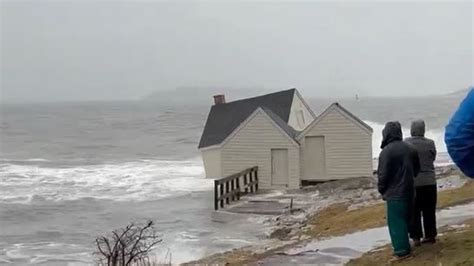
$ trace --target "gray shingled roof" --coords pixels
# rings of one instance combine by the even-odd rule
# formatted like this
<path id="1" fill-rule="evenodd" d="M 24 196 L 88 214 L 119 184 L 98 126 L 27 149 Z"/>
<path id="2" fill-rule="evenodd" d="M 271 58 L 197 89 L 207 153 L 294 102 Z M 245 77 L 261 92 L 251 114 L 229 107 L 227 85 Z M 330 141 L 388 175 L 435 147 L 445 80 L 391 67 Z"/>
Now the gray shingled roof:
<path id="1" fill-rule="evenodd" d="M 230 102 L 225 104 L 213 105 L 209 113 L 208 117 L 198 148 L 203 148 L 214 145 L 220 144 L 228 136 L 248 117 L 258 108 L 260 107 L 278 124 L 288 133 L 288 128 L 292 129 L 287 124 L 289 117 L 292 104 L 296 89 L 287 90 L 251 98 Z M 276 117 L 280 119 L 280 121 L 276 121 Z M 281 125 L 285 125 L 286 129 Z"/>
<path id="2" fill-rule="evenodd" d="M 288 125 L 288 123 L 282 120 L 279 116 L 274 113 L 269 109 L 265 107 L 263 107 L 262 110 L 278 125 L 281 129 L 287 133 L 287 135 L 294 139 L 296 138 L 299 133 L 299 131 L 295 130 L 295 129 Z"/>

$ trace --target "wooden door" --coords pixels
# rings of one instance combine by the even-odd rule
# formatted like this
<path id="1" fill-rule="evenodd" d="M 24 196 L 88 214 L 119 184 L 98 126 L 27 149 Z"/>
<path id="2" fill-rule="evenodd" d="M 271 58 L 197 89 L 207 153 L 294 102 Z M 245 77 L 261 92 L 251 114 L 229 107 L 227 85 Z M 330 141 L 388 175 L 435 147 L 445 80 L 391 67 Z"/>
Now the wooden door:
<path id="1" fill-rule="evenodd" d="M 305 138 L 305 156 L 304 160 L 305 170 L 305 180 L 322 180 L 327 179 L 326 174 L 326 167 L 325 144 L 325 140 L 324 136 L 311 136 Z"/>
<path id="2" fill-rule="evenodd" d="M 272 179 L 272 185 L 279 186 L 288 186 L 289 175 L 288 166 L 288 150 L 286 149 L 272 149 L 271 152 L 271 157 L 272 171 L 271 175 Z"/>

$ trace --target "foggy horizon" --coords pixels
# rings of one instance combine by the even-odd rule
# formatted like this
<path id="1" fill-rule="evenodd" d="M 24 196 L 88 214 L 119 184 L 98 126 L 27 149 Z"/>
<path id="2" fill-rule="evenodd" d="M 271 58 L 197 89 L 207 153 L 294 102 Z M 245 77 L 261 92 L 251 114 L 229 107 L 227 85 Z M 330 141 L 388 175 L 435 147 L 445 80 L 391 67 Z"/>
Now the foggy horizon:
<path id="1" fill-rule="evenodd" d="M 216 88 L 227 94 L 228 88 L 263 88 L 254 94 L 296 88 L 307 98 L 325 98 L 378 97 L 442 95 L 465 89 L 473 84 L 473 2 L 439 3 L 419 2 L 415 3 L 323 2 L 290 3 L 208 2 L 91 2 L 1 1 L 1 103 L 10 103 L 139 100 L 156 91 L 167 91 L 182 87 L 215 88 L 201 91 L 205 95 Z"/>
<path id="2" fill-rule="evenodd" d="M 272 90 L 267 89 L 257 90 L 250 94 L 249 91 L 245 91 L 243 94 L 239 94 L 240 87 L 239 90 L 230 91 L 222 90 L 205 94 L 205 92 L 199 94 L 191 100 L 174 98 L 175 95 L 171 98 L 166 99 L 152 98 L 147 97 L 155 94 L 168 91 L 153 91 L 150 93 L 135 98 L 127 99 L 80 99 L 56 99 L 34 100 L 22 99 L 24 100 L 14 100 L 8 101 L 1 98 L 0 105 L 33 105 L 37 104 L 41 105 L 46 104 L 76 104 L 99 103 L 129 102 L 158 103 L 167 103 L 173 105 L 173 103 L 192 103 L 198 105 L 213 105 L 213 96 L 219 94 L 225 94 L 227 103 L 240 100 L 247 98 L 255 97 L 279 91 L 287 90 L 293 88 L 276 88 Z M 419 98 L 441 98 L 456 94 L 457 98 L 462 97 L 469 88 L 426 95 L 361 95 L 357 94 L 349 95 L 339 95 L 327 96 L 323 95 L 319 96 L 309 94 L 308 96 L 305 91 L 299 88 L 295 88 L 301 93 L 303 97 L 309 101 L 327 101 L 331 102 L 344 101 L 351 101 L 357 99 L 356 101 L 366 99 L 383 99 L 387 100 L 406 99 L 410 98 L 414 99 Z"/>

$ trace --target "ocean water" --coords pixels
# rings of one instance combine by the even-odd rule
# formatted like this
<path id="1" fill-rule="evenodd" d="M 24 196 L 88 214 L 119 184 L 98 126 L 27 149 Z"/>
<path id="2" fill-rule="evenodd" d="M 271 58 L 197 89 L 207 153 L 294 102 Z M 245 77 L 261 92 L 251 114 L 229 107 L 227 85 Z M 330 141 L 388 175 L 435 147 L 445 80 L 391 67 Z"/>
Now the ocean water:
<path id="1" fill-rule="evenodd" d="M 258 217 L 246 216 L 217 218 L 212 209 L 212 180 L 204 179 L 204 170 L 196 147 L 210 106 L 188 104 L 180 106 L 167 106 L 162 104 L 137 102 L 97 102 L 93 103 L 65 103 L 22 105 L 2 105 L 0 121 L 0 263 L 59 265 L 89 264 L 94 262 L 94 238 L 105 232 L 124 226 L 131 221 L 155 220 L 158 232 L 163 236 L 164 242 L 156 252 L 159 258 L 171 253 L 173 263 L 183 262 L 221 251 L 252 243 L 264 237 L 264 227 L 260 225 Z M 447 97 L 434 98 L 341 100 L 342 104 L 374 128 L 373 149 L 375 158 L 378 154 L 383 124 L 388 120 L 398 120 L 402 122 L 405 134 L 409 133 L 409 121 L 423 117 L 429 126 L 427 136 L 435 140 L 440 154 L 438 164 L 450 163 L 443 142 L 443 127 L 460 99 Z M 332 101 L 328 100 L 309 100 L 317 114 Z"/>

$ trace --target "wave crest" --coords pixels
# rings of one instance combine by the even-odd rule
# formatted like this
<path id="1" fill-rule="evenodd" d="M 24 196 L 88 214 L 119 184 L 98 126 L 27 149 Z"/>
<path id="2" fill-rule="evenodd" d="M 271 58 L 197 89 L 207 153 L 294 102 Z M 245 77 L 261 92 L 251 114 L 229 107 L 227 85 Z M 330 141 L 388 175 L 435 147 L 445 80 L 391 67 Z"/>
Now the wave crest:
<path id="1" fill-rule="evenodd" d="M 41 167 L 36 165 L 0 164 L 0 189 L 2 193 L 0 197 L 0 202 L 15 203 L 30 203 L 46 201 L 75 200 L 81 198 L 90 198 L 126 201 L 141 201 L 152 200 L 166 197 L 182 195 L 190 192 L 212 190 L 212 180 L 204 179 L 204 170 L 200 160 L 196 160 L 182 161 L 147 160 L 116 164 L 88 165 L 65 168 Z"/>
<path id="2" fill-rule="evenodd" d="M 382 140 L 382 131 L 385 125 L 370 121 L 363 121 L 367 124 L 372 127 L 373 131 L 372 145 L 373 149 L 373 155 L 377 157 L 381 150 L 380 147 Z M 444 129 L 434 129 L 432 130 L 427 130 L 425 136 L 428 138 L 432 139 L 435 143 L 438 152 L 446 152 L 447 150 L 444 141 Z M 404 137 L 405 138 L 410 136 L 410 129 L 403 127 L 402 130 Z"/>

